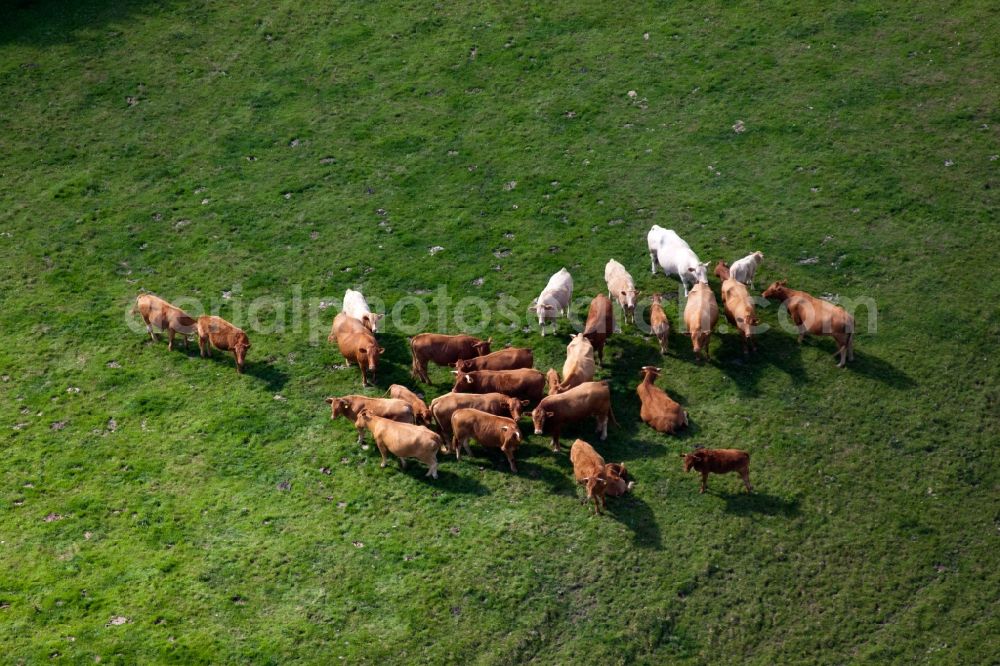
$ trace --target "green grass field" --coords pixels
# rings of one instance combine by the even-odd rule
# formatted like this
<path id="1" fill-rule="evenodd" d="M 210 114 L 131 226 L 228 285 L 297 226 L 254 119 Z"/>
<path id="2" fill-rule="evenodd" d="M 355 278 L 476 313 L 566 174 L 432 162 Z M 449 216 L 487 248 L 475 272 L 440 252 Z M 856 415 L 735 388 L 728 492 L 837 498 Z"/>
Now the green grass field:
<path id="1" fill-rule="evenodd" d="M 0 657 L 4 663 L 399 663 L 1000 664 L 1000 459 L 1000 280 L 997 276 L 1000 22 L 989 3 L 509 3 L 352 3 L 22 0 L 3 4 L 0 37 Z M 644 293 L 677 291 L 676 281 L 650 275 L 644 235 L 653 223 L 677 230 L 707 262 L 765 252 L 756 290 L 779 277 L 811 293 L 874 301 L 878 310 L 859 309 L 856 361 L 839 371 L 830 338 L 803 343 L 777 328 L 760 336 L 760 353 L 745 361 L 732 333 L 714 337 L 710 364 L 696 365 L 689 340 L 676 333 L 668 358 L 631 327 L 609 341 L 607 367 L 619 426 L 599 445 L 590 422 L 570 431 L 628 466 L 639 483 L 601 518 L 581 504 L 567 455 L 552 454 L 544 437 L 529 436 L 513 476 L 499 454 L 443 461 L 437 482 L 417 463 L 379 469 L 376 447 L 358 448 L 351 423 L 331 421 L 323 397 L 360 391 L 358 375 L 325 340 L 336 307 L 321 307 L 356 286 L 388 307 L 420 299 L 430 307 L 428 330 L 456 333 L 455 308 L 437 308 L 439 287 L 452 298 L 519 299 L 518 315 L 559 267 L 569 267 L 585 300 L 604 289 L 603 264 L 613 256 L 628 266 Z M 126 311 L 144 289 L 203 314 L 212 310 L 248 329 L 252 340 L 246 375 L 236 376 L 231 359 L 153 344 Z M 689 409 L 693 427 L 678 439 L 657 435 L 638 419 L 638 367 L 652 363 L 665 368 L 660 384 Z M 746 448 L 756 493 L 743 496 L 736 476 L 713 477 L 704 496 L 677 456 L 695 446 Z M 551 338 L 492 319 L 483 329 L 496 343 L 534 347 L 539 368 L 561 367 L 570 326 Z M 380 337 L 387 350 L 374 396 L 395 381 L 411 386 L 406 326 L 417 314 L 411 304 Z M 428 399 L 450 390 L 449 372 L 436 367 Z M 774 303 L 760 314 L 773 327 L 780 318 Z"/>

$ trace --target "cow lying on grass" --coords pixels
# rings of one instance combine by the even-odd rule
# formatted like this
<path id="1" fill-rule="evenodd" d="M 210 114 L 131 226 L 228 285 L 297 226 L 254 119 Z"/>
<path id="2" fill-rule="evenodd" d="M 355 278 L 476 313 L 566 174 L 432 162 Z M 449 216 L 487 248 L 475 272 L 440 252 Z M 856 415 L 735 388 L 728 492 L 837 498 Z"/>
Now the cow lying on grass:
<path id="1" fill-rule="evenodd" d="M 600 514 L 602 508 L 606 508 L 606 495 L 619 496 L 629 492 L 634 486 L 623 463 L 607 463 L 590 444 L 577 438 L 571 447 L 570 456 L 577 482 L 585 486 L 588 500 L 593 500 L 596 513 Z"/>

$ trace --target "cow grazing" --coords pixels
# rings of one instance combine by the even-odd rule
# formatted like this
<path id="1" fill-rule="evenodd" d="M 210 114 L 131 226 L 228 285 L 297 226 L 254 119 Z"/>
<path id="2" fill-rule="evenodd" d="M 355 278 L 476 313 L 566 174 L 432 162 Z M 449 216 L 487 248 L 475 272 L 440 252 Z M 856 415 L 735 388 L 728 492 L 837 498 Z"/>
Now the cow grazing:
<path id="1" fill-rule="evenodd" d="M 691 289 L 684 311 L 684 320 L 692 341 L 695 356 L 701 361 L 708 358 L 710 337 L 718 321 L 718 307 L 714 293 L 706 282 L 700 282 Z"/>
<path id="2" fill-rule="evenodd" d="M 637 388 L 637 393 L 641 401 L 640 418 L 653 429 L 666 434 L 673 434 L 677 431 L 689 425 L 688 414 L 677 402 L 672 399 L 662 390 L 654 384 L 662 369 L 651 366 L 644 366 L 640 371 L 643 377 Z"/>
<path id="3" fill-rule="evenodd" d="M 730 269 L 731 277 L 739 282 L 752 287 L 755 274 L 764 256 L 761 252 L 757 251 L 741 259 L 734 261 Z"/>
<path id="4" fill-rule="evenodd" d="M 382 314 L 376 314 L 371 311 L 365 298 L 361 292 L 347 288 L 343 302 L 343 312 L 352 317 L 358 320 L 373 333 L 377 333 L 380 320 L 385 316 Z"/>
<path id="5" fill-rule="evenodd" d="M 468 443 L 470 439 L 475 439 L 483 448 L 499 448 L 506 457 L 512 472 L 517 473 L 515 454 L 522 440 L 521 433 L 517 424 L 513 419 L 495 415 L 472 408 L 464 408 L 454 411 L 451 418 L 451 428 L 453 435 L 452 446 L 455 450 L 456 460 L 460 459 L 460 450 L 464 447 L 467 454 L 472 455 Z"/>
<path id="6" fill-rule="evenodd" d="M 372 434 L 382 458 L 380 466 L 384 468 L 387 463 L 387 454 L 391 453 L 399 458 L 400 468 L 405 468 L 406 458 L 415 458 L 429 467 L 427 476 L 437 479 L 437 453 L 443 446 L 443 441 L 440 435 L 425 427 L 398 422 L 374 415 L 367 410 L 362 410 L 357 416 L 356 427 L 367 428 Z"/>
<path id="7" fill-rule="evenodd" d="M 346 395 L 339 397 L 333 396 L 325 398 L 325 402 L 331 406 L 331 419 L 336 419 L 341 416 L 355 424 L 361 411 L 368 410 L 371 414 L 399 422 L 413 424 L 415 420 L 415 414 L 410 404 L 400 399 L 393 399 L 375 398 L 359 395 Z M 364 427 L 357 427 L 358 444 L 362 444 L 364 437 Z"/>
<path id="8" fill-rule="evenodd" d="M 760 323 L 757 317 L 754 302 L 745 284 L 731 277 L 731 271 L 721 259 L 715 269 L 715 273 L 722 282 L 721 292 L 724 312 L 728 322 L 739 331 L 744 355 L 751 347 L 756 352 L 756 343 L 752 336 L 755 328 Z"/>
<path id="9" fill-rule="evenodd" d="M 670 327 L 670 322 L 662 306 L 662 294 L 653 294 L 650 310 L 650 328 L 651 332 L 657 339 L 659 343 L 661 354 L 667 354 L 668 350 Z"/>
<path id="10" fill-rule="evenodd" d="M 357 319 L 342 312 L 335 317 L 328 340 L 337 344 L 340 352 L 349 364 L 356 363 L 360 369 L 363 387 L 369 385 L 368 378 L 370 372 L 372 381 L 375 380 L 380 355 L 385 352 L 384 348 L 380 347 L 375 338 L 373 333 Z"/>
<path id="11" fill-rule="evenodd" d="M 529 403 L 500 393 L 493 392 L 484 394 L 464 393 L 448 393 L 433 400 L 430 405 L 430 410 L 446 441 L 451 441 L 452 437 L 451 428 L 451 417 L 456 410 L 464 408 L 471 408 L 499 416 L 508 416 L 516 422 L 521 416 L 522 410 Z"/>
<path id="12" fill-rule="evenodd" d="M 854 318 L 842 308 L 824 300 L 814 297 L 806 292 L 788 288 L 786 279 L 771 284 L 762 294 L 766 299 L 777 299 L 784 304 L 799 333 L 798 340 L 800 344 L 807 333 L 814 335 L 824 335 L 833 337 L 837 344 L 840 357 L 838 367 L 845 368 L 846 360 L 854 360 L 854 337 L 855 325 Z"/>
<path id="13" fill-rule="evenodd" d="M 532 349 L 526 348 L 508 348 L 485 355 L 468 359 L 462 359 L 456 362 L 455 366 L 457 370 L 468 372 L 476 370 L 507 370 L 533 367 L 534 361 Z"/>
<path id="14" fill-rule="evenodd" d="M 410 341 L 412 363 L 411 374 L 424 383 L 431 383 L 426 370 L 429 361 L 441 366 L 453 366 L 460 360 L 470 359 L 489 354 L 492 338 L 485 341 L 468 335 L 450 335 L 430 333 L 425 333 L 414 336 Z"/>
<path id="15" fill-rule="evenodd" d="M 546 383 L 546 377 L 536 370 L 532 369 L 518 369 L 516 370 L 492 371 L 487 370 L 468 372 L 456 371 L 456 381 L 452 390 L 456 393 L 499 393 L 536 403 L 542 399 Z"/>
<path id="16" fill-rule="evenodd" d="M 552 275 L 545 287 L 529 308 L 529 311 L 536 313 L 542 335 L 545 336 L 545 325 L 551 321 L 554 330 L 556 320 L 559 314 L 568 316 L 568 309 L 572 300 L 573 288 L 573 282 L 571 274 L 563 267 L 559 272 Z"/>
<path id="17" fill-rule="evenodd" d="M 548 431 L 552 439 L 552 447 L 554 451 L 559 452 L 559 439 L 562 428 L 566 424 L 578 422 L 591 417 L 596 419 L 598 432 L 602 441 L 607 438 L 607 427 L 609 418 L 614 419 L 610 399 L 610 391 L 606 381 L 584 383 L 565 392 L 543 398 L 532 412 L 535 435 L 541 435 Z"/>
<path id="18" fill-rule="evenodd" d="M 146 325 L 147 330 L 153 342 L 157 342 L 157 338 L 153 331 L 153 326 L 162 331 L 167 331 L 168 339 L 168 350 L 172 351 L 175 334 L 179 334 L 183 337 L 185 349 L 188 345 L 188 337 L 197 332 L 197 321 L 179 308 L 158 297 L 151 294 L 139 294 L 131 310 L 131 314 L 140 314 Z"/>
<path id="19" fill-rule="evenodd" d="M 623 311 L 623 318 L 626 323 L 635 324 L 635 315 L 636 299 L 640 292 L 636 291 L 634 281 L 632 277 L 621 263 L 611 258 L 605 266 L 605 279 L 607 284 L 609 298 L 614 298 Z"/>
<path id="20" fill-rule="evenodd" d="M 432 420 L 431 413 L 427 405 L 422 398 L 405 386 L 398 384 L 391 384 L 386 394 L 390 398 L 406 402 L 410 407 L 413 413 L 413 422 L 419 424 L 429 426 L 432 424 Z M 385 415 L 374 412 L 378 415 Z"/>
<path id="21" fill-rule="evenodd" d="M 590 444 L 578 438 L 570 448 L 570 457 L 577 482 L 586 487 L 586 499 L 594 502 L 595 511 L 600 514 L 602 508 L 606 508 L 605 496 L 620 496 L 632 490 L 634 486 L 623 463 L 607 463 Z"/>
<path id="22" fill-rule="evenodd" d="M 567 355 L 562 371 L 562 378 L 554 392 L 550 390 L 550 394 L 563 392 L 581 384 L 592 380 L 595 374 L 594 347 L 584 333 L 578 333 L 572 337 L 567 347 Z"/>
<path id="23" fill-rule="evenodd" d="M 689 291 L 689 284 L 693 285 L 702 282 L 707 282 L 707 269 L 708 263 L 702 263 L 687 243 L 671 230 L 661 230 L 659 237 L 659 245 L 656 250 L 655 257 L 666 276 L 675 275 L 680 279 L 684 289 L 685 297 Z"/>
<path id="24" fill-rule="evenodd" d="M 749 478 L 749 469 L 750 457 L 747 452 L 735 449 L 698 449 L 688 454 L 682 454 L 684 471 L 688 472 L 693 469 L 701 473 L 702 477 L 700 489 L 700 493 L 704 493 L 707 487 L 707 481 L 709 473 L 722 474 L 733 472 L 739 472 L 748 493 L 752 493 L 752 488 Z"/>
<path id="25" fill-rule="evenodd" d="M 590 304 L 583 334 L 591 343 L 596 352 L 600 364 L 603 368 L 603 353 L 606 340 L 615 328 L 613 308 L 610 300 L 603 293 L 597 295 Z"/>
<path id="26" fill-rule="evenodd" d="M 246 333 L 218 316 L 199 316 L 196 326 L 199 342 L 200 353 L 202 357 L 210 357 L 212 345 L 222 351 L 232 351 L 235 357 L 237 373 L 243 373 L 246 354 L 251 345 Z"/>

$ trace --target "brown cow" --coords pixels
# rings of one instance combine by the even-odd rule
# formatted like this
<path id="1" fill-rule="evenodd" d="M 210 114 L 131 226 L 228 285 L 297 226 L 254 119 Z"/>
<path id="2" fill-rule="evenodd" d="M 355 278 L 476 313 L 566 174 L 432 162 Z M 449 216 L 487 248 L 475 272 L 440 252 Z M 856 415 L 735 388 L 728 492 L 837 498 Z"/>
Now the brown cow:
<path id="1" fill-rule="evenodd" d="M 684 312 L 684 320 L 692 341 L 695 356 L 701 361 L 708 358 L 710 337 L 718 321 L 718 308 L 714 293 L 706 282 L 698 282 L 689 292 L 688 299 Z"/>
<path id="2" fill-rule="evenodd" d="M 623 495 L 632 490 L 635 484 L 630 475 L 626 469 L 624 462 L 620 463 L 607 463 L 604 468 L 606 481 L 606 486 L 605 495 L 614 497 Z"/>
<path id="3" fill-rule="evenodd" d="M 453 366 L 460 360 L 468 359 L 489 354 L 492 338 L 485 341 L 466 335 L 449 335 L 429 333 L 425 333 L 414 336 L 410 341 L 412 360 L 411 372 L 416 378 L 425 383 L 431 383 L 426 370 L 429 360 L 440 366 Z"/>
<path id="4" fill-rule="evenodd" d="M 168 350 L 172 351 L 175 334 L 178 333 L 183 337 L 185 349 L 188 345 L 188 336 L 196 334 L 197 321 L 179 308 L 158 297 L 151 294 L 140 294 L 131 310 L 131 314 L 140 314 L 146 325 L 147 330 L 153 342 L 157 342 L 157 338 L 153 331 L 154 326 L 162 331 L 166 329 L 168 336 Z"/>
<path id="5" fill-rule="evenodd" d="M 757 347 L 752 335 L 756 326 L 760 323 L 757 317 L 754 303 L 745 284 L 732 278 L 728 266 L 721 259 L 715 269 L 715 273 L 722 282 L 721 292 L 724 310 L 727 319 L 740 333 L 743 352 L 746 356 L 750 347 L 756 352 Z"/>
<path id="6" fill-rule="evenodd" d="M 650 310 L 650 328 L 651 332 L 657 339 L 659 343 L 661 354 L 667 354 L 669 341 L 670 323 L 668 318 L 662 306 L 662 294 L 657 293 L 653 295 Z"/>
<path id="7" fill-rule="evenodd" d="M 375 380 L 380 355 L 385 352 L 384 348 L 380 347 L 373 334 L 361 321 L 342 312 L 335 317 L 328 340 L 330 342 L 336 341 L 340 352 L 344 357 L 348 364 L 356 363 L 360 369 L 363 386 L 368 386 L 368 377 L 366 370 L 371 373 L 371 379 Z"/>
<path id="8" fill-rule="evenodd" d="M 427 405 L 422 398 L 406 387 L 398 384 L 391 384 L 386 395 L 391 398 L 403 401 L 410 405 L 413 413 L 414 422 L 428 426 L 432 425 L 432 420 L 430 411 Z"/>
<path id="9" fill-rule="evenodd" d="M 534 367 L 533 351 L 529 348 L 508 348 L 475 358 L 458 360 L 455 365 L 456 369 L 467 372 L 478 370 L 508 370 Z"/>
<path id="10" fill-rule="evenodd" d="M 474 439 L 485 448 L 499 448 L 507 458 L 511 471 L 517 474 L 517 469 L 514 458 L 518 447 L 522 440 L 521 433 L 516 422 L 512 419 L 487 413 L 473 408 L 465 408 L 454 411 L 451 418 L 451 428 L 453 433 L 452 446 L 455 450 L 456 460 L 460 459 L 460 451 L 463 446 L 467 454 L 471 456 L 471 451 L 468 443 L 470 439 Z"/>
<path id="11" fill-rule="evenodd" d="M 700 493 L 704 493 L 707 487 L 707 481 L 709 473 L 722 474 L 733 472 L 739 472 L 748 493 L 752 493 L 752 487 L 749 480 L 749 469 L 750 457 L 747 452 L 735 449 L 698 449 L 688 454 L 682 454 L 684 471 L 688 472 L 693 469 L 701 473 L 702 477 L 700 489 Z"/>
<path id="12" fill-rule="evenodd" d="M 596 296 L 591 302 L 583 334 L 592 344 L 594 349 L 597 353 L 600 364 L 603 368 L 603 352 L 606 340 L 615 329 L 615 324 L 612 304 L 609 298 L 602 293 Z"/>
<path id="13" fill-rule="evenodd" d="M 412 407 L 405 401 L 398 399 L 383 399 L 351 394 L 339 397 L 333 396 L 325 398 L 325 402 L 331 405 L 331 419 L 335 419 L 341 416 L 352 422 L 356 422 L 358 414 L 363 410 L 368 410 L 371 414 L 403 423 L 413 424 L 415 419 Z M 361 426 L 357 428 L 358 444 L 362 444 L 364 440 L 364 430 Z"/>
<path id="14" fill-rule="evenodd" d="M 356 426 L 360 428 L 367 428 L 372 434 L 381 455 L 382 460 L 380 467 L 385 467 L 387 463 L 387 453 L 391 453 L 399 458 L 400 467 L 405 468 L 406 458 L 415 458 L 430 467 L 426 475 L 437 479 L 437 452 L 444 446 L 440 435 L 423 426 L 401 423 L 374 415 L 363 409 L 357 417 Z"/>
<path id="15" fill-rule="evenodd" d="M 644 422 L 655 430 L 668 434 L 673 434 L 678 430 L 689 425 L 687 412 L 654 383 L 662 369 L 651 366 L 644 366 L 640 371 L 643 375 L 643 379 L 637 387 L 637 391 L 641 404 L 640 417 Z"/>
<path id="16" fill-rule="evenodd" d="M 607 437 L 608 418 L 614 419 L 610 401 L 610 391 L 606 381 L 584 383 L 565 392 L 543 398 L 532 412 L 534 431 L 537 436 L 543 434 L 547 428 L 551 435 L 553 451 L 560 452 L 559 439 L 562 427 L 566 424 L 581 421 L 592 416 L 596 418 L 598 432 L 602 441 Z"/>
<path id="17" fill-rule="evenodd" d="M 521 409 L 527 405 L 529 401 L 524 401 L 499 393 L 493 392 L 484 394 L 468 393 L 448 393 L 433 400 L 430 405 L 430 410 L 446 441 L 450 441 L 452 437 L 451 428 L 451 417 L 456 410 L 464 408 L 473 408 L 481 411 L 499 416 L 509 416 L 516 422 L 521 416 Z"/>
<path id="18" fill-rule="evenodd" d="M 576 481 L 586 488 L 586 500 L 593 500 L 596 514 L 602 514 L 601 508 L 606 506 L 605 496 L 607 488 L 607 478 L 605 474 L 605 463 L 603 459 L 590 444 L 577 438 L 571 446 L 570 455 Z"/>
<path id="19" fill-rule="evenodd" d="M 236 361 L 236 371 L 242 374 L 244 366 L 246 353 L 251 346 L 247 335 L 240 329 L 221 318 L 216 316 L 200 316 L 197 320 L 197 332 L 199 339 L 199 349 L 202 357 L 211 357 L 211 345 L 222 351 L 233 351 Z"/>
<path id="20" fill-rule="evenodd" d="M 456 371 L 456 380 L 452 391 L 456 393 L 489 393 L 494 392 L 501 393 L 524 400 L 535 402 L 542 400 L 547 378 L 535 369 L 518 369 L 516 370 L 492 371 L 486 370 L 470 372 Z"/>
<path id="21" fill-rule="evenodd" d="M 557 371 L 553 368 L 549 368 L 546 374 L 547 391 L 547 395 L 553 395 L 559 392 L 560 379 Z"/>
<path id="22" fill-rule="evenodd" d="M 786 279 L 774 283 L 762 293 L 765 298 L 778 300 L 784 303 L 791 318 L 797 327 L 799 333 L 798 342 L 801 343 L 807 332 L 813 335 L 827 335 L 833 337 L 837 344 L 840 357 L 838 367 L 845 368 L 846 360 L 854 360 L 854 337 L 855 323 L 853 317 L 842 308 L 822 299 L 816 298 L 806 292 L 788 288 Z"/>

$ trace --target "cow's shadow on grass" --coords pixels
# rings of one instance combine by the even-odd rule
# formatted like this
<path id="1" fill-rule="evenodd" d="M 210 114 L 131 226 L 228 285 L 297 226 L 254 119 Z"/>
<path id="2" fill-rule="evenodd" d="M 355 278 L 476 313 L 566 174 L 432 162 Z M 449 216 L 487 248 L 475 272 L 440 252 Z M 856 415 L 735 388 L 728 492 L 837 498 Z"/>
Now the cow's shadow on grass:
<path id="1" fill-rule="evenodd" d="M 661 532 L 652 510 L 644 500 L 632 493 L 623 496 L 607 498 L 605 513 L 627 527 L 632 531 L 634 544 L 639 547 L 659 550 L 663 550 Z"/>
<path id="2" fill-rule="evenodd" d="M 243 374 L 253 377 L 263 382 L 268 390 L 277 392 L 287 384 L 289 377 L 287 373 L 268 361 L 256 360 L 245 360 Z M 212 362 L 218 365 L 226 367 L 234 376 L 238 376 L 236 372 L 236 364 L 234 356 L 230 353 L 223 353 L 218 350 L 214 350 L 210 357 L 199 359 L 204 362 Z"/>
<path id="3" fill-rule="evenodd" d="M 438 479 L 427 476 L 427 467 L 410 459 L 405 468 L 400 469 L 397 462 L 395 466 L 398 472 L 409 477 L 416 483 L 420 483 L 436 490 L 479 496 L 489 495 L 491 491 L 487 487 L 471 476 L 446 469 L 440 464 L 442 459 L 439 454 Z"/>
<path id="4" fill-rule="evenodd" d="M 788 499 L 755 490 L 753 493 L 737 492 L 733 493 L 714 491 L 710 488 L 706 492 L 717 496 L 725 500 L 725 512 L 736 515 L 752 515 L 759 514 L 775 516 L 781 516 L 790 518 L 799 515 L 799 501 L 795 499 Z"/>
<path id="5" fill-rule="evenodd" d="M 867 353 L 855 351 L 854 356 L 854 361 L 847 361 L 846 370 L 876 380 L 893 388 L 901 390 L 906 390 L 914 388 L 919 384 L 903 371 L 884 360 Z"/>
<path id="6" fill-rule="evenodd" d="M 716 334 L 712 338 L 718 338 L 713 347 L 714 351 L 712 362 L 723 372 L 730 377 L 742 392 L 749 395 L 754 395 L 758 393 L 757 385 L 761 377 L 773 367 L 788 375 L 793 384 L 800 385 L 808 382 L 801 355 L 801 348 L 794 337 L 785 334 L 779 330 L 772 330 L 756 336 L 757 350 L 744 355 L 739 333 Z"/>

